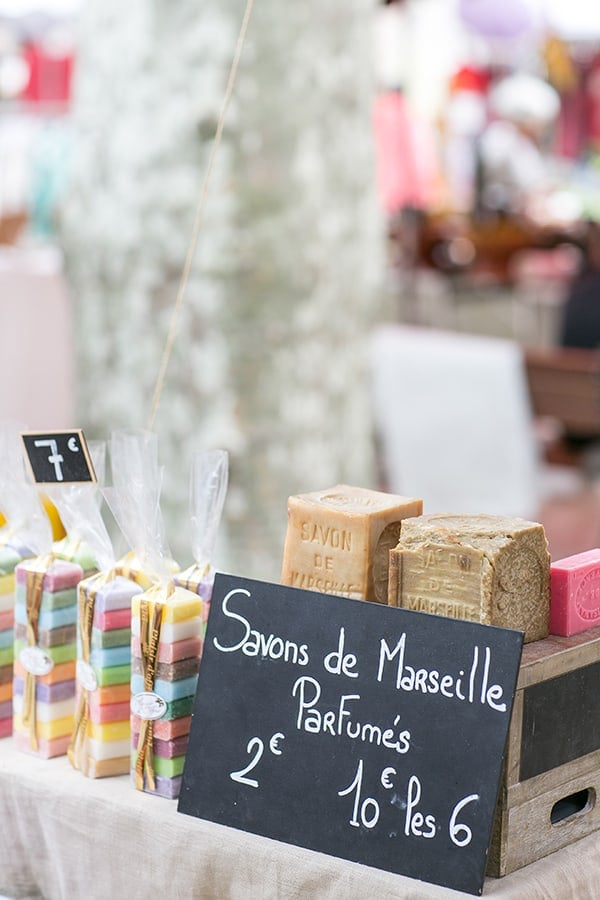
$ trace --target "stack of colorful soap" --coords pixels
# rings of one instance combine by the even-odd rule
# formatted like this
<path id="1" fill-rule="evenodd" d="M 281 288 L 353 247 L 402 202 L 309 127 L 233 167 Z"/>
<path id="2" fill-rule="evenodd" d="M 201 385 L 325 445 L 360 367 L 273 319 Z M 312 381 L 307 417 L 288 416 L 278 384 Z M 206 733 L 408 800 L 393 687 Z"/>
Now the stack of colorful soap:
<path id="1" fill-rule="evenodd" d="M 14 619 L 14 568 L 21 560 L 20 554 L 10 547 L 1 545 L 0 550 L 0 738 L 11 735 L 13 711 L 12 706 L 13 655 L 14 633 L 13 629 Z"/>
<path id="2" fill-rule="evenodd" d="M 76 648 L 77 587 L 83 575 L 80 565 L 49 556 L 20 563 L 15 569 L 15 615 L 13 723 L 15 744 L 20 749 L 48 758 L 66 753 L 74 723 Z"/>
<path id="3" fill-rule="evenodd" d="M 212 595 L 215 574 L 215 570 L 211 567 L 207 566 L 200 566 L 195 564 L 182 572 L 174 576 L 173 580 L 176 586 L 184 588 L 197 594 L 200 598 L 202 602 L 202 610 L 201 614 L 202 622 L 202 626 L 201 637 L 203 642 L 205 636 Z"/>
<path id="4" fill-rule="evenodd" d="M 130 766 L 131 603 L 134 596 L 143 592 L 141 586 L 123 576 L 112 573 L 100 573 L 82 581 L 79 586 L 78 615 L 77 699 L 74 730 L 68 753 L 71 764 L 89 777 L 101 777 L 128 773 Z"/>
<path id="5" fill-rule="evenodd" d="M 132 643 L 132 774 L 136 788 L 168 798 L 176 798 L 179 794 L 198 674 L 202 626 L 202 601 L 196 594 L 171 584 L 167 587 L 153 588 L 133 600 Z"/>

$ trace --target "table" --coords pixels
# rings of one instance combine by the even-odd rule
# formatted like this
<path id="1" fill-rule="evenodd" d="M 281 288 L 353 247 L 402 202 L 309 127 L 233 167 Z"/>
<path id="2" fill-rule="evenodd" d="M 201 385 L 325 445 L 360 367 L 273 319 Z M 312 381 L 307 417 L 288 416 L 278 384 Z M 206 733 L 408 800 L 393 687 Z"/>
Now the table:
<path id="1" fill-rule="evenodd" d="M 334 900 L 436 900 L 468 897 L 464 894 L 179 814 L 175 802 L 135 791 L 127 776 L 93 780 L 72 769 L 65 757 L 45 761 L 17 751 L 10 737 L 0 742 L 0 892 L 22 900 L 117 900 L 138 898 L 168 900 Z M 597 900 L 600 877 L 600 831 L 500 880 L 486 879 L 483 897 L 523 900 L 561 900 L 568 896 L 583 900 Z"/>

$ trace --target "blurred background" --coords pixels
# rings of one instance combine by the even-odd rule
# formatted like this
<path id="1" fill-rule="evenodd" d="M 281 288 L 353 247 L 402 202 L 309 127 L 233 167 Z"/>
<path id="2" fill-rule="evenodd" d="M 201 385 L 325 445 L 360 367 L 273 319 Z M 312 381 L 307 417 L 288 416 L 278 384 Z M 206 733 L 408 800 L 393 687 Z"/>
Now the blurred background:
<path id="1" fill-rule="evenodd" d="M 554 559 L 599 545 L 600 308 L 600 9 L 585 0 L 438 0 L 255 2 L 210 186 L 156 418 L 151 416 L 152 400 L 244 9 L 245 0 L 153 0 L 0 0 L 0 415 L 37 430 L 81 427 L 89 439 L 108 439 L 114 429 L 151 427 L 157 432 L 164 471 L 162 506 L 172 551 L 183 566 L 190 562 L 188 474 L 194 450 L 222 447 L 230 453 L 230 485 L 216 565 L 240 575 L 279 580 L 288 495 L 346 483 L 423 497 L 425 512 L 499 512 L 544 522 Z"/>

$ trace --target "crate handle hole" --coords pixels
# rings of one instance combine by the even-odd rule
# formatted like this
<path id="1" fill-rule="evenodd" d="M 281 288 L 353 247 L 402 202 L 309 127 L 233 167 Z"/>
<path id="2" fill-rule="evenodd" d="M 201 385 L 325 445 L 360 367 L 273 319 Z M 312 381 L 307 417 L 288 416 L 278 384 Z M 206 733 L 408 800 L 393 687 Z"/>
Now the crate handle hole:
<path id="1" fill-rule="evenodd" d="M 551 811 L 550 819 L 552 825 L 563 824 L 572 819 L 588 812 L 595 806 L 596 794 L 594 788 L 588 788 L 576 792 L 561 799 L 554 804 Z"/>

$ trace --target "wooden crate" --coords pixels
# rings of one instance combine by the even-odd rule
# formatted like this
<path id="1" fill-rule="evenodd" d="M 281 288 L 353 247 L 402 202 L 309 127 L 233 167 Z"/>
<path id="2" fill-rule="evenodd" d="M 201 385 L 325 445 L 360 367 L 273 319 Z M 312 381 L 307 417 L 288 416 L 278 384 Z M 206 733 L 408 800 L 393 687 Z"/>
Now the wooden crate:
<path id="1" fill-rule="evenodd" d="M 526 348 L 524 357 L 527 378 L 533 412 L 536 416 L 554 418 L 571 434 L 596 437 L 600 436 L 600 353 L 596 350 L 554 347 L 550 348 Z"/>
<path id="2" fill-rule="evenodd" d="M 509 733 L 503 778 L 497 807 L 487 873 L 495 877 L 503 876 L 559 849 L 600 828 L 600 626 L 569 637 L 554 636 L 524 645 Z"/>

